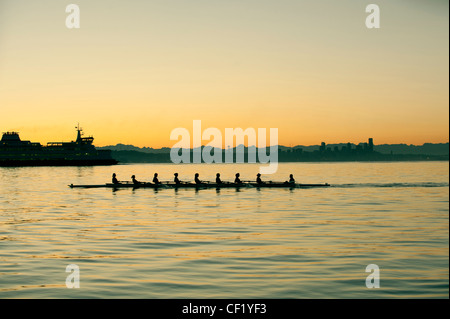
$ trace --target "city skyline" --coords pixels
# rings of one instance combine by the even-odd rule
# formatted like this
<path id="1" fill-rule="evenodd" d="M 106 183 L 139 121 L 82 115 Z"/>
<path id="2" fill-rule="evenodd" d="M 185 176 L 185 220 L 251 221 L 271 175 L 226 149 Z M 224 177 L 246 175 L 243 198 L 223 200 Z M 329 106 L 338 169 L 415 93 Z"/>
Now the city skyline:
<path id="1" fill-rule="evenodd" d="M 342 141 L 330 142 L 322 141 L 311 144 L 295 144 L 285 145 L 278 143 L 269 146 L 276 146 L 288 148 L 309 147 L 317 147 L 324 146 L 349 145 L 356 146 L 371 145 L 371 149 L 378 144 L 379 146 L 386 145 L 395 145 L 418 146 L 423 146 L 428 144 L 432 145 L 449 144 L 449 141 L 445 142 L 446 141 L 434 143 L 427 142 L 420 144 L 396 143 L 382 143 L 374 144 L 374 138 L 370 137 L 363 141 L 364 140 L 356 141 Z M 11 134 L 18 135 L 21 141 L 39 144 L 44 146 L 47 144 L 61 143 L 75 141 L 77 138 L 70 138 L 66 140 L 39 141 L 31 139 L 23 138 L 20 136 L 20 132 L 11 130 L 13 131 L 6 131 L 2 132 L 2 135 L 6 135 Z M 173 145 L 155 147 L 148 145 L 141 146 L 133 144 L 115 143 L 116 144 L 100 145 L 95 145 L 102 148 L 123 146 L 141 149 L 169 149 L 173 147 Z M 235 139 L 233 146 L 234 148 L 241 145 L 248 147 L 254 147 L 258 148 L 258 144 L 248 144 L 248 139 L 245 137 L 244 143 L 236 143 Z M 202 140 L 201 147 L 207 147 L 220 149 L 224 150 L 231 147 L 217 146 L 208 145 L 210 140 L 206 141 Z M 94 136 L 90 134 L 85 135 L 82 130 L 81 132 L 82 136 L 95 140 Z M 188 145 L 182 148 L 192 149 L 197 148 Z"/>
<path id="2" fill-rule="evenodd" d="M 362 138 L 371 137 L 380 144 L 448 143 L 448 2 L 390 1 L 377 1 L 381 14 L 381 29 L 368 29 L 365 24 L 367 3 L 355 1 L 337 2 L 329 0 L 317 1 L 195 1 L 187 3 L 177 0 L 170 3 L 155 1 L 75 1 L 80 8 L 81 29 L 68 29 L 65 25 L 67 3 L 51 0 L 41 2 L 1 0 L 0 5 L 0 131 L 19 131 L 22 139 L 40 143 L 74 140 L 74 127 L 79 121 L 87 135 L 93 135 L 97 146 L 124 144 L 157 148 L 173 146 L 177 141 L 170 141 L 170 132 L 179 126 L 191 130 L 193 120 L 201 119 L 204 127 L 214 127 L 224 132 L 225 128 L 278 128 L 278 145 L 316 145 L 325 140 L 329 144 L 358 141 Z"/>

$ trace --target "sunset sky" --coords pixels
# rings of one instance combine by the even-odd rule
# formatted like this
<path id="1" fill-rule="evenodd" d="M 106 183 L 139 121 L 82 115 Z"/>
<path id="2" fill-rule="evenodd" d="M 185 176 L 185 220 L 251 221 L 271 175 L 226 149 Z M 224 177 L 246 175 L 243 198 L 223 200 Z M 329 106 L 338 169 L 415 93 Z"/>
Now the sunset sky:
<path id="1" fill-rule="evenodd" d="M 358 143 L 374 137 L 375 144 L 394 143 L 421 144 L 427 142 L 441 143 L 449 141 L 449 83 L 448 0 L 422 1 L 407 0 L 371 1 L 349 0 L 157 0 L 69 0 L 0 0 L 0 131 L 19 131 L 22 138 L 36 142 L 66 141 L 75 139 L 75 126 L 79 122 L 88 136 L 93 134 L 97 147 L 119 143 L 153 147 L 171 147 L 170 132 L 179 126 L 192 130 L 192 120 L 201 120 L 203 128 L 278 128 L 279 144 L 288 146 L 346 142 Z M 377 3 L 381 11 L 381 29 L 366 29 L 366 5 Z M 72 2 L 80 6 L 81 29 L 68 29 L 65 24 L 67 14 L 64 9 Z"/>

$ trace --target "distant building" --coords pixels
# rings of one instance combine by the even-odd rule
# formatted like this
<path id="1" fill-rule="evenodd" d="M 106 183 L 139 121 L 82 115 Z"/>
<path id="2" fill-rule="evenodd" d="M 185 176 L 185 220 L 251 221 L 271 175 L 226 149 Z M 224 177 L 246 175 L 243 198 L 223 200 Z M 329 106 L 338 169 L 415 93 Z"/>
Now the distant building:
<path id="1" fill-rule="evenodd" d="M 368 141 L 368 149 L 369 151 L 373 151 L 374 149 L 373 138 L 369 138 Z"/>

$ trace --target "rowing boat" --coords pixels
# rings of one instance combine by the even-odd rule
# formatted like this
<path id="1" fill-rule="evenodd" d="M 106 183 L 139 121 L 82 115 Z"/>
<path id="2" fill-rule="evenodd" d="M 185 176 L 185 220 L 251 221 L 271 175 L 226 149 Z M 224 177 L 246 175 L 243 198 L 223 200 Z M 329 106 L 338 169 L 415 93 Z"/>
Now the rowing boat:
<path id="1" fill-rule="evenodd" d="M 297 183 L 275 182 L 267 182 L 262 184 L 254 183 L 242 183 L 238 184 L 232 183 L 223 183 L 219 184 L 215 183 L 207 183 L 207 182 L 199 184 L 191 183 L 182 183 L 178 184 L 172 183 L 162 183 L 158 184 L 150 183 L 143 183 L 135 184 L 127 182 L 116 184 L 110 183 L 94 185 L 75 185 L 73 184 L 67 185 L 71 188 L 111 188 L 115 189 L 124 188 L 241 188 L 245 187 L 262 188 L 304 188 L 323 187 L 327 187 L 331 185 L 327 184 L 301 184 Z"/>

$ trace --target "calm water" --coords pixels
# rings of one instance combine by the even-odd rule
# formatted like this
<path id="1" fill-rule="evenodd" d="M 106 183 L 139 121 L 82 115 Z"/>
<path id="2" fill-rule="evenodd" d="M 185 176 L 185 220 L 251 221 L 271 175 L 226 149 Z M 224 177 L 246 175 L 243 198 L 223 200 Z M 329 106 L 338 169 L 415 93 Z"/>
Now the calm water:
<path id="1" fill-rule="evenodd" d="M 68 184 L 98 184 L 110 181 L 111 173 L 116 172 L 119 179 L 128 180 L 133 173 L 140 180 L 149 180 L 157 171 L 161 180 L 170 180 L 176 170 L 184 180 L 192 180 L 195 171 L 205 180 L 214 180 L 215 174 L 220 171 L 223 180 L 232 180 L 235 172 L 240 172 L 243 180 L 253 179 L 260 166 L 252 164 L 180 165 L 158 164 L 122 165 L 111 167 L 0 168 L 0 297 L 5 298 L 397 298 L 449 298 L 449 179 L 448 162 L 408 162 L 397 163 L 281 163 L 277 174 L 263 178 L 284 181 L 292 172 L 300 183 L 330 183 L 333 187 L 322 189 L 178 189 L 124 189 L 116 191 L 109 189 L 69 189 Z M 80 267 L 80 289 L 66 289 L 66 267 L 71 263 Z M 376 263 L 380 269 L 380 289 L 366 289 L 366 267 Z"/>

